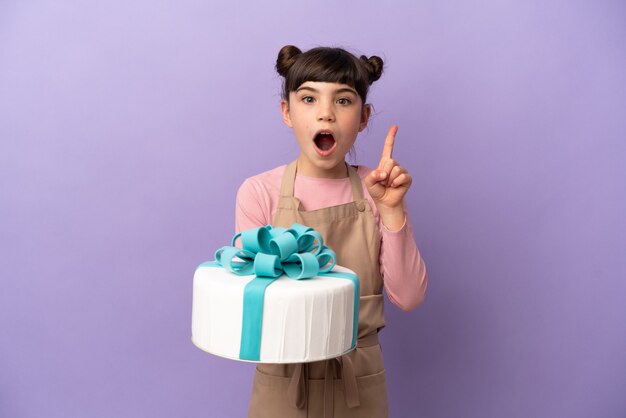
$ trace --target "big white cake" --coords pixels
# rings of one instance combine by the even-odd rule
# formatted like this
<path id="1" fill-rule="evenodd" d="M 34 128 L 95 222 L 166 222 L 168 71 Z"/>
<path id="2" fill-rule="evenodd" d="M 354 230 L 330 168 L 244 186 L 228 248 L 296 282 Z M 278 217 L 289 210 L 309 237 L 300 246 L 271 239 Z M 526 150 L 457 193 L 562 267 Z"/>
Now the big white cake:
<path id="1" fill-rule="evenodd" d="M 329 276 L 321 275 L 305 280 L 294 280 L 283 275 L 270 284 L 265 291 L 262 315 L 262 330 L 260 342 L 260 358 L 256 361 L 266 363 L 295 363 L 316 361 L 341 356 L 355 347 L 355 286 L 351 280 L 339 277 L 331 277 L 334 272 L 355 274 L 347 268 L 335 266 Z M 218 266 L 210 266 L 205 263 L 195 271 L 193 286 L 192 326 L 192 342 L 199 348 L 212 354 L 227 358 L 240 360 L 240 347 L 242 335 L 243 306 L 244 302 L 243 293 L 247 284 L 253 280 L 260 280 L 253 275 L 243 276 L 234 274 Z"/>

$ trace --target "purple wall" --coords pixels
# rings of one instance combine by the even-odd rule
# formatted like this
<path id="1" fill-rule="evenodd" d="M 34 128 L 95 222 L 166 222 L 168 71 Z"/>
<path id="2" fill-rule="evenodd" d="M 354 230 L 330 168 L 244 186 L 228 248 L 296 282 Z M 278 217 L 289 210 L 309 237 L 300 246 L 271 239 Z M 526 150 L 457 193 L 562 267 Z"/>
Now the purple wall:
<path id="1" fill-rule="evenodd" d="M 273 69 L 276 52 L 288 42 L 306 49 L 318 45 L 341 45 L 369 55 L 380 54 L 389 66 L 369 97 L 378 113 L 357 144 L 357 162 L 375 165 L 389 124 L 400 125 L 395 154 L 416 179 L 408 200 L 418 242 L 429 267 L 430 285 L 425 305 L 408 314 L 388 305 L 388 328 L 382 333 L 393 417 L 617 418 L 626 416 L 626 109 L 626 8 L 622 1 L 418 2 L 256 2 L 242 10 L 240 2 L 160 2 L 144 1 L 12 1 L 0 3 L 0 404 L 0 416 L 12 418 L 59 417 L 244 417 L 253 373 L 250 365 L 223 360 L 203 353 L 190 343 L 191 287 L 194 267 L 231 238 L 234 227 L 234 197 L 243 178 L 294 159 L 298 148 L 279 116 L 279 80 Z"/>

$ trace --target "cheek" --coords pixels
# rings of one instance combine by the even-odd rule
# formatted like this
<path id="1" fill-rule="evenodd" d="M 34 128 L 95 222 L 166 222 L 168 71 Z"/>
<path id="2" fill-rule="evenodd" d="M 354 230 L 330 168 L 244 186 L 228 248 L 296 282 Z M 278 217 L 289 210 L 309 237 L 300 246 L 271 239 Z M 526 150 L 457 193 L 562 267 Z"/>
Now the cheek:
<path id="1" fill-rule="evenodd" d="M 297 127 L 306 124 L 306 119 L 301 111 L 297 109 L 294 109 L 290 114 L 292 123 Z"/>
<path id="2" fill-rule="evenodd" d="M 307 123 L 299 120 L 295 120 L 297 121 L 294 121 L 294 129 L 299 132 L 303 132 L 307 130 L 308 128 Z"/>
<path id="3" fill-rule="evenodd" d="M 362 119 L 361 114 L 360 112 L 356 112 L 352 114 L 351 113 L 350 122 L 350 126 L 351 126 L 359 132 Z"/>

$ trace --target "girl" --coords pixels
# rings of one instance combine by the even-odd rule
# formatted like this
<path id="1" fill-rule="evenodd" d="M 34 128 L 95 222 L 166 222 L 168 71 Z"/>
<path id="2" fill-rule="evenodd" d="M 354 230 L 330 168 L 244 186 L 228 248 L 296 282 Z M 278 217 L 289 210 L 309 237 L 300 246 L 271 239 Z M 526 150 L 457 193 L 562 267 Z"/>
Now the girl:
<path id="1" fill-rule="evenodd" d="M 384 325 L 382 291 L 384 286 L 391 301 L 405 311 L 411 310 L 423 301 L 427 282 L 426 270 L 413 238 L 404 203 L 404 197 L 412 182 L 409 172 L 391 158 L 397 127 L 392 125 L 384 143 L 380 162 L 376 170 L 346 164 L 345 157 L 361 131 L 366 127 L 371 113 L 371 106 L 365 102 L 369 86 L 381 76 L 384 62 L 378 57 L 357 57 L 343 49 L 320 47 L 302 53 L 296 46 L 284 46 L 277 55 L 276 70 L 284 79 L 281 107 L 283 121 L 294 133 L 301 150 L 296 161 L 247 179 L 238 190 L 235 227 L 239 231 L 269 224 L 286 227 L 299 223 L 312 227 L 323 235 L 324 242 L 337 253 L 337 263 L 355 271 L 361 283 L 360 311 L 357 349 L 334 360 L 295 365 L 259 364 L 256 369 L 250 405 L 249 418 L 326 417 L 387 417 L 387 400 L 383 361 L 377 334 Z"/>

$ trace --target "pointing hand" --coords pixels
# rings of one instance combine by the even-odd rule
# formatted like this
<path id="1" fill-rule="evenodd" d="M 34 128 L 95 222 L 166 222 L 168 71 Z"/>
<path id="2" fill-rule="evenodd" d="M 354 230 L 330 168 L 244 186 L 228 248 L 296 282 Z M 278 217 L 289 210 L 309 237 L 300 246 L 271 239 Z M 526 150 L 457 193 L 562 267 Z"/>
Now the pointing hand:
<path id="1" fill-rule="evenodd" d="M 385 221 L 385 216 L 393 214 L 395 218 L 401 213 L 401 220 L 400 228 L 404 220 L 404 215 L 402 209 L 403 198 L 412 184 L 412 178 L 406 169 L 398 164 L 392 157 L 393 149 L 395 138 L 398 128 L 396 125 L 392 125 L 388 132 L 384 143 L 380 161 L 376 170 L 373 170 L 365 179 L 365 183 L 369 193 L 376 205 L 383 218 L 383 222 L 388 228 L 392 229 L 390 225 Z M 392 223 L 396 224 L 397 219 L 393 219 Z"/>

